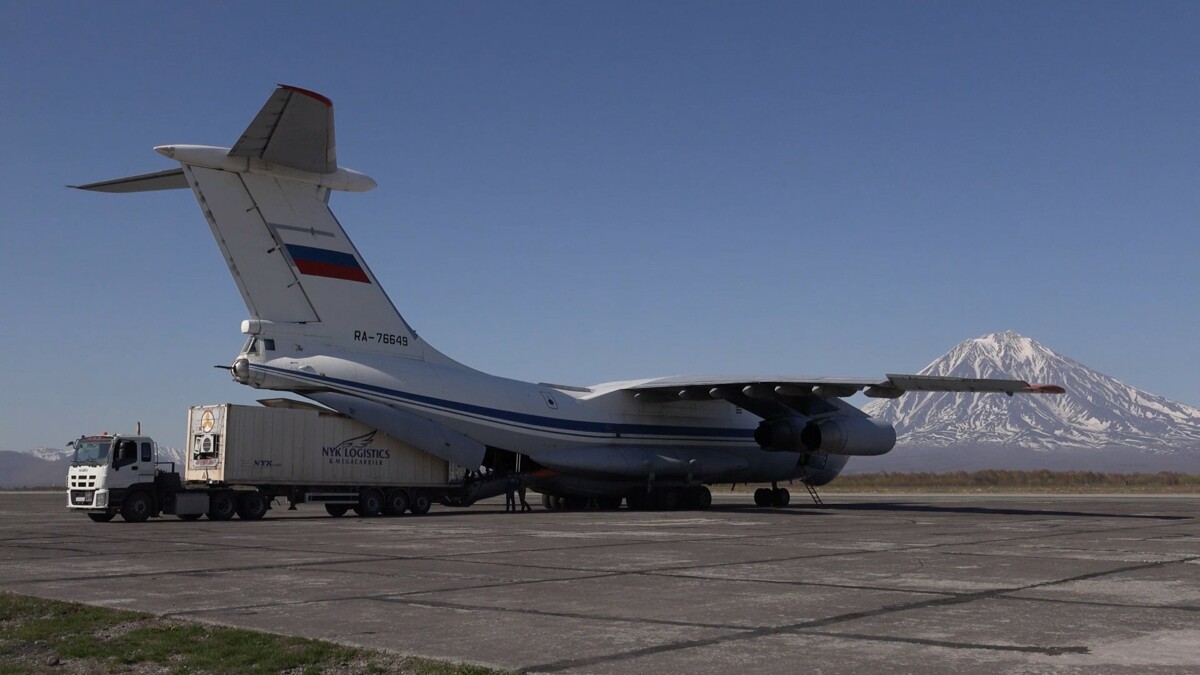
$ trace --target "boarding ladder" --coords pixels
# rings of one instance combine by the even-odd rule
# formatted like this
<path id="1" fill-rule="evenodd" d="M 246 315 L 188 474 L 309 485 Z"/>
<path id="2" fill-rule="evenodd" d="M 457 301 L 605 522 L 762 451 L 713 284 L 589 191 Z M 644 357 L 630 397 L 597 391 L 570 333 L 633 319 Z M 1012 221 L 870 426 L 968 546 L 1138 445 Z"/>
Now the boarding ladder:
<path id="1" fill-rule="evenodd" d="M 802 479 L 801 482 L 806 488 L 810 496 L 816 505 L 820 506 L 824 506 L 824 503 L 813 485 L 806 479 Z"/>

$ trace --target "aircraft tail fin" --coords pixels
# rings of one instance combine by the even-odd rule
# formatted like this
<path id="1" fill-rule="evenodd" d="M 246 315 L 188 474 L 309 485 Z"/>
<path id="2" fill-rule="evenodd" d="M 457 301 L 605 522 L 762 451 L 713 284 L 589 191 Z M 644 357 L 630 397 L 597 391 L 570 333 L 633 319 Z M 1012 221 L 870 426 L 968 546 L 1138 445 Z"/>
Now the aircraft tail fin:
<path id="1" fill-rule="evenodd" d="M 323 343 L 420 359 L 447 359 L 423 343 L 400 315 L 329 208 L 329 190 L 365 191 L 374 187 L 374 181 L 360 173 L 337 167 L 334 143 L 332 105 L 328 98 L 296 87 L 279 86 L 231 149 L 187 145 L 159 146 L 156 151 L 181 163 L 181 169 L 79 186 L 83 189 L 112 192 L 130 192 L 191 186 L 248 309 L 260 330 L 265 322 L 293 325 L 277 329 L 320 337 Z"/>
<path id="2" fill-rule="evenodd" d="M 251 157 L 298 170 L 321 174 L 330 174 L 337 171 L 332 102 L 327 97 L 308 90 L 282 84 L 274 92 L 229 152 L 232 157 Z"/>

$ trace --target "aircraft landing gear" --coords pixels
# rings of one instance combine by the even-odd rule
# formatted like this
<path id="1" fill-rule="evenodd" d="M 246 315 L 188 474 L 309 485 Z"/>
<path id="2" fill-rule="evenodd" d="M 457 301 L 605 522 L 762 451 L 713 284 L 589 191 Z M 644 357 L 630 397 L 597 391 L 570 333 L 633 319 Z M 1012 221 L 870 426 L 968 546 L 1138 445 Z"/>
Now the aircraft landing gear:
<path id="1" fill-rule="evenodd" d="M 756 505 L 762 507 L 782 507 L 787 506 L 790 502 L 790 492 L 785 488 L 779 488 L 773 484 L 773 488 L 760 488 L 755 491 L 754 500 Z"/>

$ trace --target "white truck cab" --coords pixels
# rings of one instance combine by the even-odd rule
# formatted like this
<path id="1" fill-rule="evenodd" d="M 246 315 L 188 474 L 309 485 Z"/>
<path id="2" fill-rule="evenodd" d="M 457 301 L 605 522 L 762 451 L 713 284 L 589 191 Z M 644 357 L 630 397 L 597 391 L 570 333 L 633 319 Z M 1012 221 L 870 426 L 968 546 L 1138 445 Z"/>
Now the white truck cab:
<path id="1" fill-rule="evenodd" d="M 140 509 L 127 513 L 129 505 L 125 505 L 125 497 L 131 487 L 155 482 L 157 447 L 152 438 L 141 436 L 104 435 L 84 436 L 69 444 L 75 451 L 68 473 L 68 509 L 86 511 L 92 520 L 103 522 L 110 520 L 119 512 L 128 520 L 137 520 L 141 516 Z"/>

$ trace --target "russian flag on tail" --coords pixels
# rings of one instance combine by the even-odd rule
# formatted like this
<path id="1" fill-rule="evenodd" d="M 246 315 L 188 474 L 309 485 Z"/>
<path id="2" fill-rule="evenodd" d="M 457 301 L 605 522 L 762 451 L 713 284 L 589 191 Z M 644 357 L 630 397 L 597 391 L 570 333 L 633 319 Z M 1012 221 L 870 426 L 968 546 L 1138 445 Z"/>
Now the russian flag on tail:
<path id="1" fill-rule="evenodd" d="M 325 249 L 291 244 L 286 244 L 287 250 L 300 272 L 305 275 L 325 277 L 365 283 L 371 282 L 353 254 Z"/>

